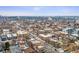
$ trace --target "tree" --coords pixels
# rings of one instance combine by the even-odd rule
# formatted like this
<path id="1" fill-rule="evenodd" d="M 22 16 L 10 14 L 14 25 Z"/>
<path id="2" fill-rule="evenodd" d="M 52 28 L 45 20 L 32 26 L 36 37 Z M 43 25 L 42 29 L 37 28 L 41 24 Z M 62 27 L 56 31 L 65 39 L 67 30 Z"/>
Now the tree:
<path id="1" fill-rule="evenodd" d="M 78 36 L 77 38 L 79 41 L 79 31 L 77 32 Z"/>
<path id="2" fill-rule="evenodd" d="M 79 31 L 77 33 L 79 38 Z"/>
<path id="3" fill-rule="evenodd" d="M 67 30 L 68 32 L 68 36 L 70 36 L 72 34 L 73 30 L 74 29 L 69 29 Z"/>
<path id="4" fill-rule="evenodd" d="M 24 37 L 27 42 L 30 38 L 29 35 L 30 34 L 25 34 Z"/>
<path id="5" fill-rule="evenodd" d="M 5 51 L 8 50 L 10 50 L 10 46 L 9 42 L 6 42 L 5 45 Z"/>

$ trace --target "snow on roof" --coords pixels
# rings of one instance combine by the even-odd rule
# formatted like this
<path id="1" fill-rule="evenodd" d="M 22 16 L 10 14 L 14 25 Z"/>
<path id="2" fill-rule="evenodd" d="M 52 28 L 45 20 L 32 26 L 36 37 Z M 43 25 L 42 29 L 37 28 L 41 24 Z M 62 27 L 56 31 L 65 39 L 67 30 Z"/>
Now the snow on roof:
<path id="1" fill-rule="evenodd" d="M 14 33 L 14 34 L 11 35 L 16 36 L 18 35 Z"/>
<path id="2" fill-rule="evenodd" d="M 29 39 L 32 40 L 36 40 L 33 38 Z"/>
<path id="3" fill-rule="evenodd" d="M 79 27 L 78 29 L 75 30 L 78 31 L 79 31 Z"/>
<path id="4" fill-rule="evenodd" d="M 51 41 L 58 42 L 57 38 L 52 39 L 51 37 L 50 40 Z"/>
<path id="5" fill-rule="evenodd" d="M 3 31 L 9 31 L 9 29 L 3 29 Z"/>
<path id="6" fill-rule="evenodd" d="M 45 30 L 53 30 L 50 28 L 45 28 Z"/>
<path id="7" fill-rule="evenodd" d="M 78 34 L 71 34 L 74 36 L 78 37 Z"/>
<path id="8" fill-rule="evenodd" d="M 37 47 L 40 48 L 38 49 L 45 47 L 41 45 Z"/>
<path id="9" fill-rule="evenodd" d="M 26 33 L 28 32 L 19 30 L 18 32 L 17 30 L 17 34 L 28 34 Z"/>
<path id="10" fill-rule="evenodd" d="M 66 32 L 60 31 L 57 33 L 64 34 L 69 34 Z"/>
<path id="11" fill-rule="evenodd" d="M 48 35 L 40 34 L 39 33 L 40 36 L 45 37 L 51 37 L 53 35 L 51 34 L 46 34 Z"/>
<path id="12" fill-rule="evenodd" d="M 41 42 L 38 40 L 32 40 L 31 42 L 34 44 L 39 43 Z"/>
<path id="13" fill-rule="evenodd" d="M 7 34 L 7 37 L 12 37 L 12 35 L 11 34 Z"/>

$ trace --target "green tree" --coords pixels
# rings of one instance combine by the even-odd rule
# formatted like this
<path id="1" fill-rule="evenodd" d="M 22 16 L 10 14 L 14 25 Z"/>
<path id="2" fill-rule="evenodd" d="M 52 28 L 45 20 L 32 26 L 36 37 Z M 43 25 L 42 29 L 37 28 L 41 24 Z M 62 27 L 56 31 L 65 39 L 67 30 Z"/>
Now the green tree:
<path id="1" fill-rule="evenodd" d="M 68 31 L 68 35 L 70 38 L 71 33 L 72 35 L 73 29 L 69 29 L 66 31 Z"/>
<path id="2" fill-rule="evenodd" d="M 9 42 L 6 42 L 5 45 L 5 51 L 8 50 L 10 50 L 10 46 Z"/>
<path id="3" fill-rule="evenodd" d="M 79 31 L 77 33 L 79 38 Z"/>
<path id="4" fill-rule="evenodd" d="M 79 31 L 77 32 L 78 36 L 77 38 L 79 41 Z"/>

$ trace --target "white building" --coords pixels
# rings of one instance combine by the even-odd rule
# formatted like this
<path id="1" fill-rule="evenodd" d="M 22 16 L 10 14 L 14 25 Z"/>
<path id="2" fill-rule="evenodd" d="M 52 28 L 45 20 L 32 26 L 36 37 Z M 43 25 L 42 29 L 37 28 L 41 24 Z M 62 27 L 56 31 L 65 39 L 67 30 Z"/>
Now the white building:
<path id="1" fill-rule="evenodd" d="M 5 35 L 11 32 L 8 32 L 11 30 L 7 29 L 3 29 L 3 34 Z"/>

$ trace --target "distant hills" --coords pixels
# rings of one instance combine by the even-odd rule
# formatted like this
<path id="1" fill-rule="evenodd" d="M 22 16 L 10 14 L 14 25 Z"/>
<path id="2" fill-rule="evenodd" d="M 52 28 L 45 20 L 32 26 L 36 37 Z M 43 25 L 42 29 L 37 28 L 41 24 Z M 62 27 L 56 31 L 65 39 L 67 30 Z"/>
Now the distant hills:
<path id="1" fill-rule="evenodd" d="M 79 20 L 79 16 L 0 16 L 0 21 L 3 20 L 48 20 L 49 18 L 49 17 L 53 20 Z"/>

